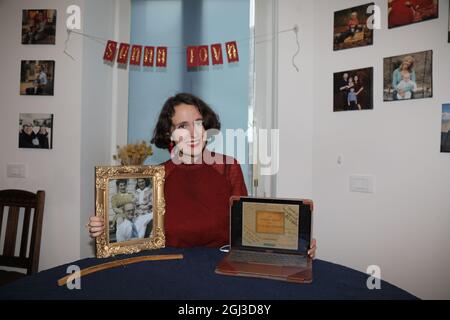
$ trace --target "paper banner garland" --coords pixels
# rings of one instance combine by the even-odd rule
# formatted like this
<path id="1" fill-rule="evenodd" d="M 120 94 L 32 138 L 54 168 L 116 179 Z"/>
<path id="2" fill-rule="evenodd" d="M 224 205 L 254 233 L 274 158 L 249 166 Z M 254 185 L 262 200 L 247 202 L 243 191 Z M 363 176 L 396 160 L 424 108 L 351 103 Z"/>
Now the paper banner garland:
<path id="1" fill-rule="evenodd" d="M 166 68 L 168 61 L 168 47 L 164 46 L 157 47 L 153 46 L 132 45 L 125 43 L 120 43 L 118 50 L 117 48 L 118 44 L 116 41 L 108 40 L 105 49 L 103 59 L 106 61 L 113 62 L 117 52 L 117 64 L 128 64 L 138 66 L 151 67 Z M 186 49 L 186 67 L 191 68 L 213 65 L 222 65 L 224 62 L 222 47 L 222 43 L 216 43 L 211 45 L 189 46 Z M 239 62 L 239 55 L 236 41 L 232 41 L 225 44 L 225 52 L 228 63 L 235 63 Z"/>
<path id="2" fill-rule="evenodd" d="M 237 62 L 239 61 L 239 57 L 237 48 L 237 44 L 234 40 L 233 42 L 227 42 L 226 45 L 226 49 L 228 61 L 228 63 Z"/>
<path id="3" fill-rule="evenodd" d="M 153 67 L 154 65 L 154 54 L 155 48 L 152 46 L 146 46 L 144 49 L 144 54 L 143 65 L 146 67 Z"/>
<path id="4" fill-rule="evenodd" d="M 219 44 L 215 44 L 211 45 L 211 52 L 212 64 L 215 65 L 222 65 L 223 63 L 222 46 L 219 42 Z"/>
<path id="5" fill-rule="evenodd" d="M 107 61 L 111 61 L 111 63 L 114 59 L 117 47 L 117 42 L 109 40 L 107 43 L 104 54 L 104 58 L 103 59 Z"/>
<path id="6" fill-rule="evenodd" d="M 141 63 L 142 46 L 138 45 L 133 45 L 131 51 L 130 64 L 139 66 Z"/>
<path id="7" fill-rule="evenodd" d="M 119 52 L 117 58 L 117 63 L 122 64 L 126 64 L 128 60 L 128 56 L 130 45 L 125 43 L 121 43 L 119 47 Z"/>

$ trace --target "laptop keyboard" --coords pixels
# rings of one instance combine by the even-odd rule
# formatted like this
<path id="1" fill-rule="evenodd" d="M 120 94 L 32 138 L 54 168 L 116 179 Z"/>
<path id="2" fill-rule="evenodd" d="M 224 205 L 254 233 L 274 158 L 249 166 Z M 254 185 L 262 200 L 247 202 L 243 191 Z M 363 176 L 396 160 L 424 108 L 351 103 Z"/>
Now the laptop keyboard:
<path id="1" fill-rule="evenodd" d="M 236 262 L 253 263 L 275 265 L 277 266 L 298 267 L 307 267 L 307 261 L 306 257 L 302 256 L 286 254 L 282 254 L 261 252 L 251 252 L 239 250 L 233 250 L 230 252 L 229 259 L 232 261 Z"/>

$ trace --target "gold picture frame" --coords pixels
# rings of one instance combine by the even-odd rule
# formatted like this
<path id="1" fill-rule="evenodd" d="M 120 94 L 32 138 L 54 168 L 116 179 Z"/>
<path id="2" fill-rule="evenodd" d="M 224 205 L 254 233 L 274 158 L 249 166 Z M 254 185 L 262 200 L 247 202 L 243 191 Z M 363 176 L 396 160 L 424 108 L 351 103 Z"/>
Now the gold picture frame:
<path id="1" fill-rule="evenodd" d="M 96 240 L 96 255 L 99 259 L 122 254 L 130 254 L 142 251 L 161 248 L 165 247 L 164 222 L 165 207 L 164 190 L 165 173 L 164 166 L 99 166 L 95 168 L 96 188 L 96 216 L 102 217 L 105 225 L 105 230 Z"/>

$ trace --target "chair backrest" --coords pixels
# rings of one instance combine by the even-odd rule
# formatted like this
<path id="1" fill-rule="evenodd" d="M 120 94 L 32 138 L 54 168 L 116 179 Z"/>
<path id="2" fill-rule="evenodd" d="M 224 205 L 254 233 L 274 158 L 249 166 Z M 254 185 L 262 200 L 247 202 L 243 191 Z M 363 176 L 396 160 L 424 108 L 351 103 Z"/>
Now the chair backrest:
<path id="1" fill-rule="evenodd" d="M 27 269 L 27 274 L 30 275 L 38 272 L 41 237 L 45 196 L 45 191 L 40 191 L 33 193 L 22 190 L 0 190 L 0 240 L 3 226 L 6 222 L 4 247 L 0 257 L 0 265 L 9 267 L 22 268 Z M 22 232 L 20 242 L 20 250 L 19 257 L 15 255 L 16 242 L 19 228 L 19 217 L 23 214 Z M 30 225 L 32 220 L 31 237 L 29 237 Z M 5 213 L 9 207 L 7 219 L 5 219 Z M 28 247 L 30 253 L 27 255 Z"/>

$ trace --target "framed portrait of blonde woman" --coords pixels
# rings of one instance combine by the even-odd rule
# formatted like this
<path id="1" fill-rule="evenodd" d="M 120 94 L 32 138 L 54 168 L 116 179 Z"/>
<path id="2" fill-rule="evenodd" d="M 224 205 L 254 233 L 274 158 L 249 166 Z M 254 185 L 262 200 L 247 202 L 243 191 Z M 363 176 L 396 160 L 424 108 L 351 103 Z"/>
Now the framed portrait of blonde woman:
<path id="1" fill-rule="evenodd" d="M 104 222 L 105 228 L 103 232 L 96 240 L 96 255 L 99 259 L 122 254 L 130 254 L 142 251 L 161 248 L 165 246 L 164 224 L 165 203 L 164 194 L 164 166 L 98 166 L 95 171 L 96 187 L 96 216 L 101 217 Z"/>

